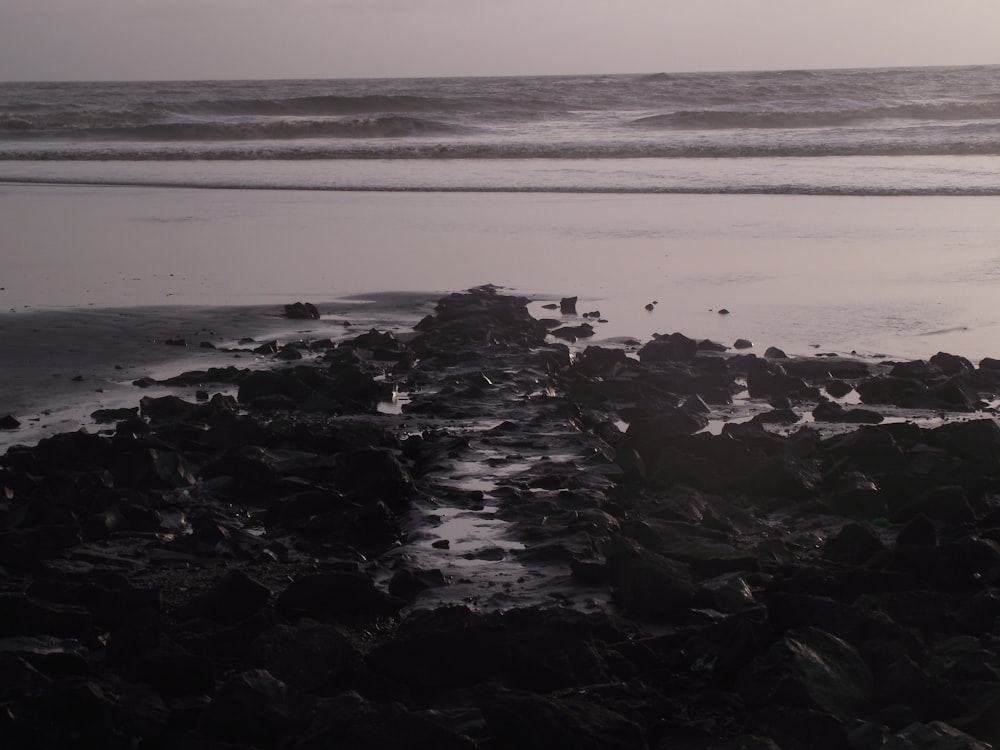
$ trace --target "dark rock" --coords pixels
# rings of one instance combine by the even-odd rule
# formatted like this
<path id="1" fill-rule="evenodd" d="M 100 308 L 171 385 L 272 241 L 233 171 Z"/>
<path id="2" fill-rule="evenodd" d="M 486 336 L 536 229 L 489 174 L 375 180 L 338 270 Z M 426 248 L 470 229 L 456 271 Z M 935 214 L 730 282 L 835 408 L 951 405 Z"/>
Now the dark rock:
<path id="1" fill-rule="evenodd" d="M 658 336 L 643 346 L 638 352 L 641 363 L 648 364 L 660 362 L 683 361 L 691 360 L 696 356 L 698 349 L 698 342 L 679 333 L 673 333 L 667 336 Z"/>
<path id="2" fill-rule="evenodd" d="M 823 551 L 823 556 L 831 561 L 848 565 L 864 565 L 875 557 L 884 553 L 887 549 L 879 536 L 870 528 L 857 523 L 849 523 L 827 542 Z"/>
<path id="3" fill-rule="evenodd" d="M 748 349 L 754 347 L 753 342 L 743 338 L 739 338 L 734 342 L 733 347 L 738 350 Z"/>
<path id="4" fill-rule="evenodd" d="M 800 378 L 788 375 L 782 366 L 761 358 L 754 357 L 748 361 L 747 378 L 747 384 L 749 395 L 753 398 L 762 398 L 769 399 L 782 396 L 790 398 L 817 398 L 818 390 Z"/>
<path id="5" fill-rule="evenodd" d="M 575 315 L 577 311 L 576 306 L 578 299 L 576 296 L 572 297 L 562 298 L 559 304 L 560 312 L 565 315 Z"/>
<path id="6" fill-rule="evenodd" d="M 233 674 L 220 687 L 214 699 L 206 711 L 201 723 L 201 729 L 209 736 L 228 741 L 252 743 L 256 747 L 276 745 L 279 739 L 289 734 L 296 724 L 302 721 L 298 714 L 300 710 L 286 685 L 266 671 L 257 669 Z"/>
<path id="7" fill-rule="evenodd" d="M 914 723 L 892 736 L 884 746 L 884 750 L 988 750 L 992 745 L 981 741 L 941 721 L 933 721 L 926 724 Z"/>
<path id="8" fill-rule="evenodd" d="M 950 376 L 966 372 L 971 372 L 975 369 L 971 362 L 964 357 L 942 352 L 939 352 L 930 358 L 929 362 L 945 374 Z"/>
<path id="9" fill-rule="evenodd" d="M 482 708 L 491 735 L 499 746 L 527 750 L 642 750 L 648 747 L 644 727 L 614 711 L 594 703 L 568 697 L 564 699 L 520 692 L 503 692 L 489 698 Z"/>
<path id="10" fill-rule="evenodd" d="M 405 569 L 396 572 L 390 581 L 388 589 L 390 595 L 406 599 L 411 599 L 424 590 L 446 586 L 447 582 L 440 570 L 436 569 L 430 570 L 415 570 Z"/>
<path id="11" fill-rule="evenodd" d="M 507 639 L 504 628 L 490 624 L 464 607 L 453 606 L 429 610 L 417 610 L 403 619 L 397 637 L 373 650 L 367 661 L 374 669 L 400 680 L 413 687 L 428 689 L 441 689 L 473 686 L 500 674 L 508 665 Z"/>
<path id="12" fill-rule="evenodd" d="M 184 615 L 205 617 L 220 622 L 233 622 L 244 619 L 254 614 L 267 604 L 270 593 L 269 589 L 240 570 L 234 569 L 229 571 L 219 580 L 183 607 L 182 611 Z"/>
<path id="13" fill-rule="evenodd" d="M 771 346 L 766 349 L 763 356 L 768 359 L 788 359 L 788 355 L 784 351 L 779 348 Z"/>
<path id="14" fill-rule="evenodd" d="M 958 524 L 975 521 L 975 515 L 962 486 L 946 486 L 932 487 L 904 504 L 894 513 L 893 520 L 897 522 L 904 522 L 918 515 L 923 515 L 931 519 Z"/>
<path id="15" fill-rule="evenodd" d="M 841 719 L 851 719 L 865 710 L 870 705 L 874 683 L 873 677 L 864 661 L 855 649 L 844 641 L 818 629 L 804 628 L 790 631 L 773 646 L 767 654 L 755 660 L 740 677 L 741 694 L 750 706 L 760 706 L 772 702 L 787 706 L 821 710 Z"/>
<path id="16" fill-rule="evenodd" d="M 821 422 L 851 423 L 858 424 L 880 424 L 885 417 L 875 411 L 863 409 L 847 409 L 836 403 L 822 399 L 813 410 L 812 415 L 815 420 Z"/>
<path id="17" fill-rule="evenodd" d="M 569 341 L 574 342 L 580 338 L 587 338 L 595 335 L 595 330 L 591 324 L 587 323 L 583 323 L 577 326 L 564 326 L 551 331 L 550 334 L 554 337 Z"/>
<path id="18" fill-rule="evenodd" d="M 396 614 L 403 606 L 403 601 L 378 590 L 370 579 L 362 574 L 345 572 L 310 575 L 299 578 L 289 585 L 277 599 L 276 608 L 289 616 L 305 616 L 320 620 L 330 617 L 373 616 Z"/>
<path id="19" fill-rule="evenodd" d="M 317 320 L 321 317 L 318 309 L 311 303 L 296 302 L 291 304 L 284 305 L 284 312 L 286 317 L 294 319 L 302 319 Z"/>
<path id="20" fill-rule="evenodd" d="M 558 689 L 605 683 L 610 677 L 609 665 L 598 651 L 590 621 L 585 615 L 565 609 L 538 610 L 532 609 L 509 610 L 504 616 L 503 623 L 508 629 L 511 680 L 514 687 L 534 692 L 547 693 Z"/>
<path id="21" fill-rule="evenodd" d="M 91 418 L 100 424 L 106 424 L 130 419 L 139 416 L 139 409 L 135 407 L 130 408 L 108 409 L 98 409 L 91 413 Z"/>
<path id="22" fill-rule="evenodd" d="M 855 389 L 850 385 L 842 380 L 836 379 L 827 382 L 824 387 L 824 390 L 829 394 L 835 398 L 842 398 Z"/>
<path id="23" fill-rule="evenodd" d="M 687 612 L 694 598 L 695 590 L 689 566 L 642 548 L 637 544 L 620 537 L 615 537 L 607 553 L 609 576 L 615 588 L 621 606 L 635 617 L 661 621 Z"/>
<path id="24" fill-rule="evenodd" d="M 5 430 L 13 430 L 18 429 L 21 425 L 20 421 L 11 415 L 8 414 L 0 418 L 0 429 Z"/>
<path id="25" fill-rule="evenodd" d="M 335 682 L 359 656 L 345 636 L 332 626 L 306 621 L 296 626 L 278 624 L 264 631 L 251 643 L 248 661 L 250 665 L 266 670 L 278 680 L 302 690 L 315 691 Z"/>

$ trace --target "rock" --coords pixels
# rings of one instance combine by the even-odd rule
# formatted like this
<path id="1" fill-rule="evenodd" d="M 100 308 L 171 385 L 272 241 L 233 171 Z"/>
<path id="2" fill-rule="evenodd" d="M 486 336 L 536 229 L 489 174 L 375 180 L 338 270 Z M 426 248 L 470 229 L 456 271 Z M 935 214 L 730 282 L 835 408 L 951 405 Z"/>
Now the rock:
<path id="1" fill-rule="evenodd" d="M 10 414 L 8 414 L 0 418 L 0 430 L 13 430 L 18 429 L 21 425 L 20 421 Z"/>
<path id="2" fill-rule="evenodd" d="M 648 747 L 644 727 L 614 711 L 596 704 L 569 697 L 563 699 L 528 693 L 507 691 L 497 694 L 486 701 L 482 709 L 491 734 L 498 746 L 528 750 L 644 750 Z"/>
<path id="3" fill-rule="evenodd" d="M 749 706 L 759 706 L 772 701 L 779 704 L 823 711 L 843 720 L 852 718 L 864 711 L 871 701 L 874 682 L 871 672 L 857 651 L 845 641 L 815 628 L 802 628 L 789 631 L 767 653 L 753 662 L 740 677 L 740 691 Z"/>
<path id="4" fill-rule="evenodd" d="M 237 621 L 253 615 L 267 604 L 270 594 L 269 589 L 240 570 L 232 569 L 219 580 L 189 602 L 181 610 L 188 617 L 197 616 L 204 617 L 224 623 Z"/>
<path id="5" fill-rule="evenodd" d="M 733 343 L 733 348 L 740 350 L 752 348 L 754 346 L 752 342 L 746 339 L 739 338 Z"/>
<path id="6" fill-rule="evenodd" d="M 336 682 L 354 661 L 361 658 L 345 636 L 335 628 L 306 620 L 296 626 L 277 624 L 263 631 L 252 641 L 247 659 L 248 663 L 254 667 L 266 670 L 280 681 L 302 690 L 315 691 Z"/>
<path id="7" fill-rule="evenodd" d="M 559 689 L 605 683 L 611 675 L 610 668 L 598 649 L 591 623 L 587 616 L 567 609 L 548 609 L 525 608 L 506 611 L 502 622 L 507 629 L 510 665 L 510 684 L 514 687 L 544 694 Z"/>
<path id="8" fill-rule="evenodd" d="M 431 689 L 470 687 L 485 681 L 499 674 L 508 666 L 508 655 L 505 629 L 489 623 L 465 607 L 452 606 L 429 610 L 417 610 L 402 620 L 397 638 L 376 648 L 367 659 L 371 667 L 416 688 Z"/>
<path id="9" fill-rule="evenodd" d="M 887 548 L 878 535 L 869 527 L 856 523 L 848 523 L 837 534 L 828 540 L 823 550 L 823 556 L 827 559 L 841 564 L 862 566 L 877 556 L 886 552 Z"/>
<path id="10" fill-rule="evenodd" d="M 379 591 L 368 577 L 362 574 L 345 572 L 308 575 L 296 579 L 280 594 L 275 605 L 278 610 L 292 617 L 306 616 L 323 621 L 330 617 L 377 616 L 394 615 L 405 605 L 403 601 Z"/>
<path id="11" fill-rule="evenodd" d="M 835 379 L 827 382 L 824 387 L 824 390 L 829 394 L 835 398 L 842 398 L 855 389 L 850 385 L 842 380 Z"/>
<path id="12" fill-rule="evenodd" d="M 767 359 L 788 359 L 788 355 L 782 350 L 776 347 L 771 346 L 766 349 L 763 356 Z"/>
<path id="13" fill-rule="evenodd" d="M 429 570 L 415 570 L 405 569 L 396 572 L 390 581 L 388 589 L 390 595 L 406 599 L 411 599 L 424 590 L 446 586 L 447 582 L 441 571 L 437 569 Z"/>
<path id="14" fill-rule="evenodd" d="M 574 296 L 574 297 L 561 298 L 559 305 L 560 312 L 565 315 L 575 315 L 577 312 L 576 306 L 578 298 Z"/>
<path id="15" fill-rule="evenodd" d="M 292 304 L 285 304 L 284 311 L 286 317 L 294 319 L 302 319 L 317 320 L 321 317 L 318 309 L 311 303 L 296 302 Z"/>
<path id="16" fill-rule="evenodd" d="M 872 410 L 860 409 L 846 409 L 839 404 L 822 399 L 812 411 L 813 419 L 819 422 L 829 422 L 863 424 L 880 424 L 884 418 L 881 414 Z"/>
<path id="17" fill-rule="evenodd" d="M 285 684 L 265 670 L 256 669 L 236 673 L 223 682 L 202 719 L 200 727 L 207 735 L 226 741 L 251 743 L 255 746 L 274 746 L 282 737 L 287 736 L 301 719 L 294 697 Z"/>
<path id="18" fill-rule="evenodd" d="M 674 333 L 667 336 L 660 336 L 649 342 L 639 350 L 640 361 L 645 364 L 676 361 L 687 361 L 692 359 L 696 356 L 698 349 L 698 342 L 679 333 Z"/>
<path id="19" fill-rule="evenodd" d="M 620 606 L 634 616 L 642 619 L 663 620 L 678 616 L 688 611 L 694 597 L 695 590 L 689 566 L 645 549 L 634 542 L 615 536 L 608 551 L 607 564 L 610 578 L 615 589 Z"/>
<path id="20" fill-rule="evenodd" d="M 775 397 L 784 396 L 790 398 L 817 398 L 819 390 L 808 384 L 801 378 L 788 375 L 782 366 L 761 358 L 754 357 L 748 361 L 747 384 L 749 395 L 753 398 L 761 398 L 770 399 Z"/>
<path id="21" fill-rule="evenodd" d="M 992 746 L 973 737 L 941 721 L 933 721 L 926 724 L 914 723 L 892 736 L 886 744 L 882 746 L 885 750 L 989 750 Z"/>
<path id="22" fill-rule="evenodd" d="M 554 337 L 569 341 L 574 342 L 580 338 L 592 337 L 595 333 L 593 326 L 588 323 L 583 323 L 577 326 L 564 326 L 551 331 L 550 334 Z"/>
<path id="23" fill-rule="evenodd" d="M 966 358 L 943 352 L 939 352 L 930 358 L 929 362 L 945 374 L 949 376 L 967 372 L 971 372 L 975 369 L 971 362 Z"/>

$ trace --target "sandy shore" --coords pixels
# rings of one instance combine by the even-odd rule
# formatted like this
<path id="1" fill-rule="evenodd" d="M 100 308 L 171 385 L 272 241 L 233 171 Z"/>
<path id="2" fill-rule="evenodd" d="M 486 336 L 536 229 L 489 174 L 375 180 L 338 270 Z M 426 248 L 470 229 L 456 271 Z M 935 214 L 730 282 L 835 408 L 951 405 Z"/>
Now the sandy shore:
<path id="1" fill-rule="evenodd" d="M 0 346 L 19 355 L 8 359 L 0 373 L 0 415 L 14 415 L 21 423 L 20 429 L 0 431 L 0 452 L 15 443 L 32 444 L 42 437 L 60 432 L 97 428 L 89 414 L 98 409 L 133 408 L 141 397 L 165 395 L 169 389 L 158 387 L 139 389 L 132 383 L 142 378 L 164 379 L 188 370 L 233 365 L 248 367 L 269 365 L 271 358 L 248 355 L 241 339 L 289 341 L 327 337 L 337 339 L 376 327 L 385 330 L 408 329 L 432 308 L 434 298 L 424 294 L 397 294 L 321 303 L 322 318 L 317 321 L 288 319 L 281 305 L 224 307 L 172 306 L 109 309 L 37 310 L 0 316 Z"/>
<path id="2" fill-rule="evenodd" d="M 545 317 L 544 304 L 579 295 L 579 312 L 601 313 L 594 342 L 675 332 L 732 345 L 739 337 L 753 342 L 752 354 L 776 345 L 791 354 L 838 353 L 865 357 L 926 358 L 941 350 L 969 357 L 1000 356 L 1000 320 L 993 287 L 1000 272 L 1000 217 L 991 198 L 851 198 L 795 196 L 402 194 L 128 188 L 0 184 L 0 220 L 4 227 L 4 263 L 0 289 L 0 347 L 8 354 L 0 379 L 0 416 L 9 412 L 23 420 L 23 431 L 0 439 L 32 440 L 50 432 L 77 428 L 93 409 L 133 404 L 139 396 L 130 382 L 218 359 L 218 353 L 199 349 L 202 340 L 223 348 L 241 337 L 295 336 L 296 332 L 280 314 L 283 304 L 302 299 L 322 306 L 325 326 L 357 317 L 359 325 L 403 325 L 420 317 L 410 304 L 490 282 L 533 299 L 531 314 Z M 163 341 L 186 338 L 187 347 L 168 346 Z"/>
<path id="3" fill-rule="evenodd" d="M 674 332 L 728 342 L 738 337 L 804 354 L 815 349 L 921 357 L 946 349 L 973 358 L 995 355 L 1000 325 L 992 291 L 1000 270 L 1000 218 L 994 199 L 937 197 L 873 198 L 814 196 L 468 194 L 413 194 L 20 185 L 0 185 L 0 219 L 4 227 L 4 261 L 0 306 L 4 310 L 192 305 L 202 307 L 279 305 L 294 299 L 324 300 L 379 291 L 405 290 L 442 294 L 492 282 L 519 294 L 541 298 L 580 295 L 582 305 L 604 312 L 606 335 L 646 338 L 654 332 Z M 644 305 L 659 302 L 650 314 Z"/>

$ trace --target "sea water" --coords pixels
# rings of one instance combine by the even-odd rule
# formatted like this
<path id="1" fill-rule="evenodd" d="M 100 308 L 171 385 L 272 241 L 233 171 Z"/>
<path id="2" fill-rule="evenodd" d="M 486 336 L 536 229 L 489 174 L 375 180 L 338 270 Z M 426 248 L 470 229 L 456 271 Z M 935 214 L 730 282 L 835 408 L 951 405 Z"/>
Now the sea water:
<path id="1" fill-rule="evenodd" d="M 249 187 L 360 190 L 773 193 L 880 195 L 910 194 L 993 195 L 1000 193 L 1000 66 L 550 77 L 80 83 L 0 83 L 0 180 L 245 188 Z"/>
<path id="2" fill-rule="evenodd" d="M 0 83 L 0 307 L 268 304 L 384 290 L 450 291 L 490 282 L 546 300 L 572 294 L 608 318 L 601 335 L 640 337 L 676 330 L 729 343 L 738 336 L 798 353 L 826 351 L 925 356 L 946 348 L 970 356 L 1000 356 L 1000 317 L 994 303 L 1000 257 L 1000 66 L 974 67 L 543 77 L 346 80 L 74 83 Z"/>

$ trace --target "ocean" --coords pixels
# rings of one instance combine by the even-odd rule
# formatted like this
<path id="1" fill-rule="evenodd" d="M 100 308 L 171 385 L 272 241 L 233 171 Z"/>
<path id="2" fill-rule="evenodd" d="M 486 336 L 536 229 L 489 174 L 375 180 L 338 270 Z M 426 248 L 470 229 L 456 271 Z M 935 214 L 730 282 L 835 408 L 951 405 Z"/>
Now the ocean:
<path id="1" fill-rule="evenodd" d="M 135 403 L 134 378 L 172 374 L 191 350 L 164 351 L 163 337 L 199 340 L 210 331 L 256 336 L 272 329 L 285 303 L 311 301 L 325 313 L 310 334 L 344 335 L 346 319 L 360 325 L 411 325 L 442 295 L 488 283 L 530 298 L 533 315 L 547 316 L 544 304 L 577 295 L 579 310 L 602 315 L 591 343 L 614 345 L 674 331 L 728 345 L 749 338 L 757 355 L 774 345 L 793 355 L 835 354 L 923 359 L 939 351 L 1000 358 L 1000 310 L 995 303 L 1000 260 L 1000 67 L 982 67 L 552 77 L 208 82 L 0 83 L 0 349 L 21 354 L 0 372 L 0 408 L 35 426 L 8 436 L 11 441 L 76 428 L 90 411 Z M 397 291 L 426 301 L 405 314 L 385 301 Z"/>
<path id="2" fill-rule="evenodd" d="M 622 193 L 763 193 L 839 195 L 1000 195 L 1000 66 L 961 67 L 542 77 L 78 83 L 0 83 L 0 177 L 2 181 L 276 189 Z"/>

